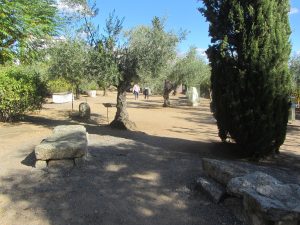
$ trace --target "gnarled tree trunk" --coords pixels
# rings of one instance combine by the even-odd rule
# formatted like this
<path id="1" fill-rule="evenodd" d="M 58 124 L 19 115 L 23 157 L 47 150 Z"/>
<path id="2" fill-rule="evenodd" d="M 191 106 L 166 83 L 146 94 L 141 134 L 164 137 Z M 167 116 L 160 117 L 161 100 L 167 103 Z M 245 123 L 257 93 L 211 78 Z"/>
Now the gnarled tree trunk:
<path id="1" fill-rule="evenodd" d="M 170 107 L 170 105 L 169 96 L 172 90 L 173 90 L 173 86 L 171 82 L 169 80 L 165 80 L 164 89 L 163 95 L 164 101 L 163 107 Z"/>
<path id="2" fill-rule="evenodd" d="M 115 128 L 128 130 L 132 130 L 136 127 L 134 123 L 135 122 L 130 121 L 129 118 L 128 111 L 127 113 L 126 91 L 128 88 L 130 84 L 129 84 L 126 82 L 121 82 L 118 87 L 117 100 L 117 106 L 116 104 L 117 111 L 114 119 L 110 124 L 111 127 Z"/>

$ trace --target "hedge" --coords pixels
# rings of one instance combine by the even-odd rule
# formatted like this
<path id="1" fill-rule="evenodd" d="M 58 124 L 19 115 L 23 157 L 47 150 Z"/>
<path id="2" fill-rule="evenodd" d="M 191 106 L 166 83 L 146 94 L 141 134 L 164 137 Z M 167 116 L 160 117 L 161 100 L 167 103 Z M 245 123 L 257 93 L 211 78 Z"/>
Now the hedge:
<path id="1" fill-rule="evenodd" d="M 15 120 L 19 120 L 23 116 L 25 112 L 36 110 L 41 108 L 45 98 L 46 94 L 46 85 L 42 82 L 38 73 L 29 69 L 18 66 L 19 67 L 0 68 L 0 121 L 5 122 L 11 122 Z"/>

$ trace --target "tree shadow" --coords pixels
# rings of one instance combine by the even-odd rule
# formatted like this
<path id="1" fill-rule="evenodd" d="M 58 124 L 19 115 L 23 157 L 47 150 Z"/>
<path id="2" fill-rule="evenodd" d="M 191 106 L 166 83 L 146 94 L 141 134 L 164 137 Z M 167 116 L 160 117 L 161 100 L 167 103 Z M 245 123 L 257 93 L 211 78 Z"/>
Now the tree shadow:
<path id="1" fill-rule="evenodd" d="M 134 225 L 141 224 L 148 225 L 172 224 L 176 225 L 189 224 L 207 224 L 207 220 L 214 224 L 242 224 L 224 206 L 211 203 L 204 195 L 194 193 L 189 187 L 196 177 L 202 173 L 201 164 L 201 158 L 205 153 L 199 154 L 202 147 L 220 148 L 219 145 L 168 138 L 155 137 L 139 132 L 118 132 L 106 127 L 97 127 L 88 125 L 86 129 L 90 132 L 89 157 L 87 163 L 81 168 L 76 167 L 71 170 L 42 170 L 34 169 L 30 172 L 24 170 L 14 171 L 4 177 L 0 178 L 0 193 L 8 198 L 5 204 L 0 203 L 4 213 L 0 216 L 6 219 L 7 224 L 12 221 L 16 224 L 25 224 L 35 220 L 37 224 L 51 224 L 55 225 L 66 224 L 130 224 Z M 30 165 L 32 153 L 21 162 Z M 180 145 L 187 146 L 182 150 Z M 179 146 L 173 146 L 178 142 Z"/>
<path id="2" fill-rule="evenodd" d="M 207 224 L 207 220 L 212 224 L 242 224 L 224 206 L 211 203 L 204 195 L 195 193 L 189 188 L 195 178 L 203 173 L 201 161 L 203 157 L 241 161 L 245 160 L 236 145 L 217 142 L 207 142 L 185 140 L 179 138 L 159 137 L 136 131 L 126 131 L 111 129 L 110 127 L 93 123 L 69 120 L 48 119 L 43 117 L 28 116 L 26 122 L 45 127 L 52 128 L 58 125 L 67 125 L 80 124 L 84 125 L 90 135 L 89 152 L 90 156 L 87 163 L 81 168 L 76 167 L 70 170 L 40 170 L 33 168 L 29 170 L 13 170 L 4 177 L 0 177 L 0 224 L 82 224 L 133 224 L 154 225 L 167 224 L 177 225 L 188 224 Z M 286 168 L 287 173 L 294 168 L 299 172 L 300 160 L 296 154 L 287 154 L 283 153 L 278 160 L 271 159 L 256 164 Z M 27 156 L 20 163 L 32 168 L 35 157 L 32 149 L 26 149 L 22 152 Z M 189 114 L 191 118 L 187 117 L 190 122 L 200 122 L 193 117 L 208 115 L 195 110 Z M 299 127 L 291 126 L 287 132 L 297 134 Z M 204 127 L 203 132 L 216 136 L 208 127 Z M 207 118 L 201 122 L 201 126 L 209 125 Z M 192 130 L 188 132 L 199 132 Z M 291 163 L 295 167 L 290 167 Z"/>

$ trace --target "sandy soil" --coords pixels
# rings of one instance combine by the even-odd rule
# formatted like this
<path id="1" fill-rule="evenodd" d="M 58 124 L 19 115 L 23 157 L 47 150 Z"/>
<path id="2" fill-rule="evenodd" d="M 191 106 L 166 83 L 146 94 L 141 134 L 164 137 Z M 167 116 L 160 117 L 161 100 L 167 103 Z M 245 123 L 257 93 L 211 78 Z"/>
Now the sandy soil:
<path id="1" fill-rule="evenodd" d="M 113 130 L 107 127 L 107 111 L 109 122 L 114 118 L 115 108 L 104 108 L 103 103 L 115 103 L 116 93 L 109 93 L 109 96 L 93 98 L 82 96 L 80 100 L 75 101 L 74 107 L 77 111 L 80 102 L 86 101 L 90 104 L 92 112 L 92 120 L 88 123 L 84 123 L 90 135 L 89 146 L 90 157 L 88 163 L 82 168 L 76 168 L 67 171 L 47 170 L 39 170 L 34 167 L 34 146 L 51 133 L 54 126 L 80 123 L 68 118 L 72 103 L 62 104 L 52 104 L 50 100 L 41 111 L 25 116 L 25 122 L 10 124 L 0 124 L 0 225 L 21 225 L 100 224 L 106 225 L 115 224 L 158 225 L 209 224 L 241 224 L 224 205 L 213 204 L 207 197 L 193 191 L 191 187 L 195 178 L 202 173 L 201 164 L 201 158 L 206 157 L 216 158 L 237 159 L 233 149 L 225 147 L 219 143 L 215 122 L 210 112 L 208 100 L 202 99 L 200 106 L 196 107 L 188 107 L 183 96 L 171 97 L 172 108 L 162 108 L 162 98 L 158 96 L 151 96 L 149 100 L 140 99 L 135 101 L 132 95 L 128 94 L 128 110 L 131 120 L 137 124 L 137 131 L 130 132 Z M 278 159 L 267 160 L 262 163 L 282 167 L 288 171 L 300 171 L 300 122 L 298 120 L 289 125 L 288 134 L 285 144 L 281 147 L 282 153 Z"/>

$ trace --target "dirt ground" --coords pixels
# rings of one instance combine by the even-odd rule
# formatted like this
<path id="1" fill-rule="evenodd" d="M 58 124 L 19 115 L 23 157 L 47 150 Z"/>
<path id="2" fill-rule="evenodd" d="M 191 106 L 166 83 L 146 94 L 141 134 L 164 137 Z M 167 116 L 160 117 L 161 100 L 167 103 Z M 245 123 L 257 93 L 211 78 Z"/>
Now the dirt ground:
<path id="1" fill-rule="evenodd" d="M 199 107 L 191 107 L 187 105 L 184 96 L 176 96 L 171 99 L 172 108 L 162 108 L 163 99 L 159 96 L 151 96 L 149 100 L 144 100 L 141 95 L 139 100 L 135 100 L 131 94 L 128 95 L 128 110 L 131 120 L 137 124 L 137 131 L 119 131 L 110 129 L 106 124 L 114 118 L 115 108 L 105 108 L 102 103 L 116 103 L 116 93 L 109 93 L 108 97 L 98 96 L 94 98 L 83 96 L 73 104 L 76 111 L 80 102 L 86 102 L 90 103 L 92 114 L 91 122 L 83 123 L 89 133 L 89 159 L 84 167 L 70 170 L 41 170 L 34 168 L 34 147 L 50 134 L 55 126 L 60 125 L 77 124 L 81 122 L 69 119 L 69 113 L 71 109 L 71 103 L 61 104 L 54 104 L 49 101 L 41 111 L 25 116 L 25 122 L 10 124 L 0 123 L 0 225 L 43 225 L 90 224 L 117 225 L 121 224 L 136 225 L 219 225 L 225 225 L 242 224 L 224 205 L 212 203 L 207 197 L 192 190 L 193 180 L 202 173 L 201 162 L 202 157 L 229 159 L 238 160 L 234 150 L 221 144 L 217 135 L 217 127 L 209 109 L 209 100 L 202 99 Z M 299 173 L 300 167 L 300 121 L 296 120 L 288 126 L 288 132 L 285 144 L 281 148 L 281 154 L 277 159 L 267 160 L 261 163 L 282 168 L 287 171 Z"/>

